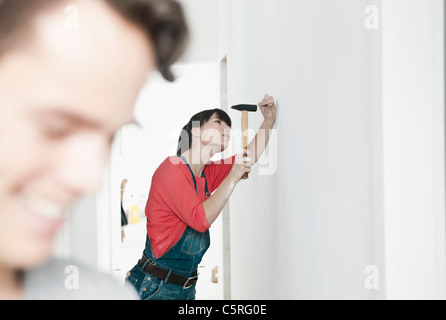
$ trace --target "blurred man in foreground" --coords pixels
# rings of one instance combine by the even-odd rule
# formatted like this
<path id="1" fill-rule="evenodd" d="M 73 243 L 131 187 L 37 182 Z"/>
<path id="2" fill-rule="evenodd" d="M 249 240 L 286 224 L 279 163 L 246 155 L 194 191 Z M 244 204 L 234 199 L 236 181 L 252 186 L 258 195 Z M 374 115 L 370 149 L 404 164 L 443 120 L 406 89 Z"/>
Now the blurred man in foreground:
<path id="1" fill-rule="evenodd" d="M 187 29 L 182 9 L 176 1 L 167 0 L 0 0 L 0 299 L 117 299 L 135 297 L 107 277 L 85 269 L 75 270 L 80 274 L 77 288 L 67 288 L 67 262 L 50 259 L 54 238 L 66 218 L 67 209 L 80 197 L 98 191 L 114 134 L 120 127 L 133 121 L 133 108 L 138 94 L 150 72 L 157 68 L 167 80 L 173 81 L 173 76 L 169 68 L 183 52 L 187 41 Z"/>

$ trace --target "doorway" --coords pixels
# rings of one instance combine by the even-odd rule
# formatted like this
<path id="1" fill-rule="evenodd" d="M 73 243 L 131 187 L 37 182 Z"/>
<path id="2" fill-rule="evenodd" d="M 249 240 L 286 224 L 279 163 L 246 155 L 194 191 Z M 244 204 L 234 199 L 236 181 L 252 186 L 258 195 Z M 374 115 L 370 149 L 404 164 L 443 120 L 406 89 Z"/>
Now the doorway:
<path id="1" fill-rule="evenodd" d="M 146 227 L 145 206 L 149 193 L 152 176 L 159 165 L 169 156 L 176 154 L 176 149 L 181 129 L 188 122 L 192 115 L 206 109 L 217 108 L 220 104 L 219 71 L 219 65 L 215 63 L 202 63 L 200 64 L 176 64 L 173 69 L 177 77 L 175 83 L 168 83 L 158 75 L 152 76 L 141 92 L 135 107 L 135 119 L 139 125 L 130 125 L 123 128 L 118 136 L 116 146 L 119 150 L 117 158 L 112 161 L 114 172 L 119 172 L 119 185 L 122 179 L 128 180 L 123 199 L 123 206 L 125 211 L 137 211 L 137 219 L 129 219 L 129 224 L 124 230 L 124 240 L 116 250 L 120 260 L 114 268 L 115 275 L 123 281 L 128 270 L 132 268 L 141 257 L 146 238 Z M 200 277 L 197 286 L 197 300 L 204 300 L 210 299 L 214 300 L 223 299 L 221 281 L 213 283 L 213 269 L 219 266 L 222 254 L 222 218 L 211 227 L 211 246 L 204 258 L 199 268 Z"/>

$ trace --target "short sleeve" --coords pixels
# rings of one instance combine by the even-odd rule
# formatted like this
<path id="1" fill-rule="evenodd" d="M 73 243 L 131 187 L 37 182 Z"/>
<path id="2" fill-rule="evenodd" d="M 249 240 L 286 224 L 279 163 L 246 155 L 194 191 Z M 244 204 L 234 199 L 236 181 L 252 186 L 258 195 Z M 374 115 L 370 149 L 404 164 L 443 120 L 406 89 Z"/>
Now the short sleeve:
<path id="1" fill-rule="evenodd" d="M 235 156 L 222 160 L 212 162 L 205 167 L 204 171 L 207 179 L 210 192 L 212 194 L 220 185 L 227 177 L 231 171 L 235 160 Z"/>

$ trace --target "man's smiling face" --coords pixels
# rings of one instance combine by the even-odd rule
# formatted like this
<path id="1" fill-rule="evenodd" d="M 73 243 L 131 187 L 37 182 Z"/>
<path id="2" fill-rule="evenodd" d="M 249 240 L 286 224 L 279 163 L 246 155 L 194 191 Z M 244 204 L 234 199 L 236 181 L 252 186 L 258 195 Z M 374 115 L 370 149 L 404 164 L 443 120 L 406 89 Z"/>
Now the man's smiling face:
<path id="1" fill-rule="evenodd" d="M 45 260 L 51 252 L 53 239 L 65 219 L 67 208 L 82 195 L 93 193 L 99 189 L 114 133 L 123 125 L 133 121 L 133 106 L 149 72 L 155 68 L 155 54 L 152 45 L 142 31 L 122 18 L 103 1 L 76 0 L 69 3 L 79 8 L 79 30 L 65 29 L 65 7 L 59 4 L 46 8 L 33 18 L 25 40 L 0 55 L 0 264 L 16 268 L 29 268 Z"/>

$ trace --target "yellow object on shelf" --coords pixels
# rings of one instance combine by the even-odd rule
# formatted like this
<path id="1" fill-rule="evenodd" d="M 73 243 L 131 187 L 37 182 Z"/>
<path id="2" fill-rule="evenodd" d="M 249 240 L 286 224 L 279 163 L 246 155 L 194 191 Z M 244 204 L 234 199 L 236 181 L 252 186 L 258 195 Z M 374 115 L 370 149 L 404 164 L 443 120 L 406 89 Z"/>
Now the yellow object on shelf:
<path id="1" fill-rule="evenodd" d="M 131 207 L 129 217 L 130 215 L 130 222 L 131 224 L 135 224 L 139 223 L 139 209 L 138 205 L 132 205 Z"/>

